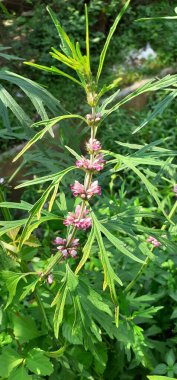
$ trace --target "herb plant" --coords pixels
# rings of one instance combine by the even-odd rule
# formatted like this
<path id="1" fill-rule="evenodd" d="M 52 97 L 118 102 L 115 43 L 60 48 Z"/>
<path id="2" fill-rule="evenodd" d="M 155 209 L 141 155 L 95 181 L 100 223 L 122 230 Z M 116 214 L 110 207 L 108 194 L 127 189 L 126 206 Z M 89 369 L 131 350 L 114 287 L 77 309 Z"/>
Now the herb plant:
<path id="1" fill-rule="evenodd" d="M 119 89 L 107 96 L 107 93 L 118 86 L 118 81 L 99 87 L 100 79 L 108 47 L 115 30 L 130 2 L 128 0 L 116 18 L 110 30 L 100 56 L 98 68 L 96 75 L 91 72 L 88 13 L 85 5 L 86 23 L 86 51 L 84 56 L 78 43 L 68 36 L 50 7 L 48 9 L 61 41 L 61 52 L 52 47 L 51 56 L 76 73 L 77 77 L 71 75 L 70 71 L 29 62 L 25 63 L 58 76 L 63 76 L 82 88 L 86 95 L 88 110 L 87 116 L 68 113 L 32 124 L 32 129 L 42 127 L 26 144 L 14 160 L 19 159 L 30 148 L 49 132 L 53 135 L 57 126 L 66 120 L 75 120 L 84 125 L 87 137 L 85 149 L 82 156 L 74 151 L 72 147 L 65 146 L 68 152 L 77 161 L 60 171 L 19 184 L 18 188 L 27 188 L 44 184 L 44 189 L 39 199 L 32 205 L 24 201 L 19 203 L 1 202 L 0 207 L 9 210 L 9 220 L 1 221 L 1 247 L 5 262 L 1 280 L 3 301 L 2 308 L 2 331 L 0 335 L 2 350 L 0 358 L 0 374 L 2 378 L 11 380 L 20 379 L 26 380 L 68 378 L 94 379 L 109 378 L 131 379 L 130 375 L 125 373 L 126 365 L 137 376 L 135 366 L 143 365 L 142 379 L 156 368 L 159 374 L 171 375 L 176 373 L 176 363 L 171 350 L 160 373 L 157 361 L 150 352 L 149 348 L 152 343 L 139 324 L 152 319 L 164 307 L 158 304 L 154 307 L 156 297 L 146 293 L 146 286 L 141 288 L 141 277 L 148 265 L 152 263 L 152 275 L 158 259 L 169 253 L 175 253 L 175 227 L 173 219 L 177 204 L 174 200 L 176 193 L 174 178 L 175 165 L 173 161 L 176 152 L 158 146 L 159 141 L 142 145 L 138 144 L 118 143 L 134 152 L 123 155 L 119 150 L 114 152 L 106 149 L 97 138 L 97 131 L 104 127 L 105 119 L 127 102 L 145 92 L 163 90 L 165 94 L 152 113 L 134 132 L 139 131 L 169 104 L 176 96 L 176 75 L 169 75 L 161 79 L 151 80 L 134 92 L 119 101 L 117 97 Z M 132 178 L 137 177 L 146 195 L 144 204 L 126 203 L 124 185 L 119 190 L 119 201 L 114 194 L 110 200 L 103 197 L 109 185 L 113 189 L 113 181 L 120 174 L 126 179 L 131 171 Z M 162 186 L 162 179 L 166 176 L 171 190 L 171 197 L 164 201 L 157 185 Z M 11 209 L 18 209 L 30 215 L 17 220 L 12 220 Z M 170 276 L 174 269 L 173 262 L 167 262 L 168 272 L 168 286 L 173 294 L 173 283 Z M 49 230 L 54 225 L 55 243 L 46 241 L 53 235 L 40 228 L 44 222 Z M 156 323 L 149 327 L 149 336 L 160 332 Z M 149 198 L 153 204 L 152 209 L 148 209 Z M 159 268 L 159 281 L 164 280 Z M 43 235 L 43 246 L 40 242 L 41 230 Z M 70 199 L 70 192 L 74 195 L 75 201 Z"/>

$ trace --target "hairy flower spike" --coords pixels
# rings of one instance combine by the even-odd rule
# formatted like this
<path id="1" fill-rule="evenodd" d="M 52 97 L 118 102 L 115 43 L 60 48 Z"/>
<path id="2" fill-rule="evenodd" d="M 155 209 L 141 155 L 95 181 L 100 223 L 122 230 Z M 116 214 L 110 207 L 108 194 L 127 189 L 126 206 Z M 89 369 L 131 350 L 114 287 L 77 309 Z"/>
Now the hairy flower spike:
<path id="1" fill-rule="evenodd" d="M 65 258 L 69 257 L 67 256 L 76 257 L 77 253 L 77 250 L 79 246 L 79 239 L 73 239 L 70 243 L 71 235 L 70 236 L 69 234 L 68 239 L 63 239 L 59 237 L 56 238 L 54 242 L 56 244 L 60 244 L 57 247 L 58 250 L 61 251 L 62 254 L 64 258 Z"/>
<path id="2" fill-rule="evenodd" d="M 67 217 L 66 218 L 63 223 L 67 226 L 71 225 L 77 228 L 77 229 L 81 229 L 85 230 L 91 227 L 92 223 L 92 221 L 90 217 L 86 217 L 86 215 L 90 212 L 88 211 L 85 206 L 81 216 L 81 206 L 79 205 L 77 205 L 74 213 L 69 212 Z"/>
<path id="3" fill-rule="evenodd" d="M 90 153 L 93 153 L 99 151 L 101 148 L 101 144 L 98 140 L 94 139 L 92 139 L 90 138 L 88 142 L 86 144 L 87 151 Z"/>
<path id="4" fill-rule="evenodd" d="M 151 243 L 154 247 L 158 247 L 161 246 L 161 243 L 155 238 L 151 236 L 149 236 L 149 239 L 148 237 L 147 242 Z"/>
<path id="5" fill-rule="evenodd" d="M 80 168 L 82 168 L 86 170 L 95 171 L 99 171 L 103 169 L 104 168 L 105 160 L 102 158 L 104 157 L 103 154 L 100 153 L 94 160 L 93 163 L 91 160 L 87 159 L 83 156 L 82 155 L 81 159 L 76 161 L 76 166 Z"/>

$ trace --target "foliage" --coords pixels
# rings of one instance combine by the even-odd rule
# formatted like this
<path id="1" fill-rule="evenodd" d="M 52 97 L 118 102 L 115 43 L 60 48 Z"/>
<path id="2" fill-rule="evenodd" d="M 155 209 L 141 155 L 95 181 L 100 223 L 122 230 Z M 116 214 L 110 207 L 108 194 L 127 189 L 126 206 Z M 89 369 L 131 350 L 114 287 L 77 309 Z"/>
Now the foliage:
<path id="1" fill-rule="evenodd" d="M 156 117 L 162 118 L 162 111 L 167 112 L 166 106 L 175 99 L 177 75 L 169 75 L 161 79 L 154 79 L 121 100 L 117 99 L 117 83 L 103 84 L 99 80 L 103 72 L 107 50 L 116 26 L 129 4 L 128 0 L 116 18 L 104 44 L 99 60 L 96 81 L 91 70 L 88 15 L 86 6 L 86 48 L 84 53 L 81 45 L 74 42 L 74 38 L 69 37 L 51 9 L 48 10 L 61 40 L 61 51 L 52 48 L 52 57 L 62 64 L 62 70 L 44 65 L 28 62 L 30 66 L 61 76 L 84 89 L 87 100 L 86 112 L 91 112 L 86 117 L 76 113 L 66 113 L 49 119 L 45 114 L 43 120 L 32 124 L 33 135 L 28 138 L 26 144 L 16 156 L 15 161 L 24 155 L 26 163 L 28 158 L 41 161 L 46 172 L 42 174 L 33 168 L 36 177 L 19 184 L 18 188 L 32 188 L 35 196 L 34 204 L 26 201 L 10 202 L 3 200 L 0 204 L 1 210 L 8 210 L 8 217 L 1 221 L 1 295 L 0 376 L 5 379 L 21 379 L 28 380 L 65 378 L 72 379 L 113 379 L 127 380 L 140 379 L 165 380 L 176 375 L 176 264 L 176 203 L 173 187 L 176 182 L 176 152 L 173 141 L 162 144 L 161 128 L 157 141 L 142 136 L 149 122 L 151 129 Z M 84 182 L 84 188 L 87 192 L 96 171 L 83 170 L 73 162 L 83 159 L 75 150 L 75 141 L 70 140 L 69 148 L 62 146 L 65 152 L 54 153 L 43 163 L 45 155 L 41 157 L 37 149 L 29 154 L 28 149 L 45 135 L 58 123 L 64 123 L 65 119 L 81 122 L 85 133 L 95 140 L 97 129 L 104 145 L 101 151 L 106 161 L 104 170 L 99 176 L 99 181 L 103 186 L 103 195 L 92 199 L 76 198 L 75 202 L 68 192 L 68 184 L 76 178 Z M 142 93 L 161 91 L 154 110 L 141 121 L 130 143 L 126 142 L 130 126 L 126 120 L 121 142 L 114 117 L 125 114 L 121 107 Z M 84 207 L 89 208 L 92 227 L 89 232 L 70 226 L 67 231 L 67 239 L 72 242 L 77 231 L 80 241 L 77 256 L 64 258 L 63 247 L 57 249 L 51 243 L 58 234 L 65 237 L 66 229 L 63 224 L 68 212 L 79 204 L 81 208 L 77 223 L 84 219 Z M 92 150 L 88 150 L 91 165 L 98 156 Z M 8 79 L 16 78 L 25 84 L 27 80 L 11 73 Z M 158 244 L 154 246 L 147 240 L 151 235 Z M 76 126 L 74 133 L 76 137 L 80 130 Z M 65 72 L 64 64 L 72 70 Z M 41 103 L 43 94 L 41 89 L 39 96 Z M 52 96 L 45 92 L 48 100 Z"/>

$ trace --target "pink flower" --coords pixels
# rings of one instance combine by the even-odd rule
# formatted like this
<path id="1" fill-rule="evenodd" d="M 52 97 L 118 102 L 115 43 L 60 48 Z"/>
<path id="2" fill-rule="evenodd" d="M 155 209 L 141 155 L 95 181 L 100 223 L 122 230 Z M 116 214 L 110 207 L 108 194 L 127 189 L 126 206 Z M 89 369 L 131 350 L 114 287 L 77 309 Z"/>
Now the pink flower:
<path id="1" fill-rule="evenodd" d="M 81 229 L 85 230 L 91 227 L 92 223 L 92 221 L 90 217 L 86 217 L 88 218 L 83 218 L 79 220 L 76 220 L 75 222 L 75 226 L 78 228 L 76 229 Z"/>
<path id="2" fill-rule="evenodd" d="M 85 230 L 91 226 L 92 222 L 90 217 L 86 217 L 86 216 L 89 212 L 85 207 L 81 214 L 81 206 L 79 205 L 77 205 L 74 213 L 69 212 L 68 215 L 64 221 L 64 225 L 69 226 L 67 225 L 72 225 L 76 227 L 78 229 L 83 229 Z"/>
<path id="3" fill-rule="evenodd" d="M 90 186 L 87 191 L 85 190 L 84 185 L 81 184 L 77 181 L 75 181 L 74 185 L 70 185 L 72 191 L 74 196 L 76 197 L 79 196 L 83 199 L 89 199 L 94 195 L 96 194 L 101 195 L 101 188 L 102 187 L 98 186 L 98 181 L 94 181 Z"/>
<path id="4" fill-rule="evenodd" d="M 93 168 L 97 171 L 99 171 L 103 169 L 105 162 L 106 161 L 102 158 L 104 157 L 103 154 L 99 154 L 96 158 L 93 163 Z"/>
<path id="5" fill-rule="evenodd" d="M 175 184 L 173 190 L 175 194 L 176 198 L 177 196 L 177 184 Z"/>
<path id="6" fill-rule="evenodd" d="M 87 191 L 87 198 L 90 199 L 93 195 L 98 194 L 100 197 L 101 193 L 101 188 L 98 184 L 98 181 L 94 181 L 90 186 Z"/>
<path id="7" fill-rule="evenodd" d="M 58 237 L 55 239 L 55 244 L 57 244 L 56 242 L 57 242 L 61 245 L 57 246 L 57 248 L 62 254 L 64 258 L 65 258 L 69 257 L 67 256 L 76 257 L 77 253 L 77 250 L 79 246 L 79 239 L 73 239 L 70 243 L 71 235 L 69 235 L 67 240 L 62 238 Z"/>
<path id="8" fill-rule="evenodd" d="M 84 198 L 82 199 L 86 198 L 85 190 L 84 185 L 81 184 L 77 181 L 75 181 L 74 185 L 70 185 L 71 189 L 75 198 L 76 197 L 79 195 L 82 198 Z"/>
<path id="9" fill-rule="evenodd" d="M 94 139 L 91 139 L 91 137 L 87 143 L 86 142 L 86 147 L 89 152 L 95 152 L 101 149 L 101 144 L 98 140 Z"/>
<path id="10" fill-rule="evenodd" d="M 80 168 L 87 169 L 85 170 L 99 171 L 103 169 L 105 162 L 105 160 L 103 158 L 103 154 L 99 154 L 95 159 L 93 162 L 88 159 L 87 159 L 83 156 L 82 155 L 81 159 L 76 161 L 76 166 Z"/>
<path id="11" fill-rule="evenodd" d="M 155 246 L 153 247 L 157 247 L 161 246 L 161 243 L 155 238 L 151 236 L 149 236 L 149 239 L 148 237 L 147 242 L 151 243 L 151 244 Z"/>
<path id="12" fill-rule="evenodd" d="M 64 245 L 66 243 L 66 239 L 63 239 L 59 237 L 56 237 L 56 239 L 54 241 L 55 244 Z"/>

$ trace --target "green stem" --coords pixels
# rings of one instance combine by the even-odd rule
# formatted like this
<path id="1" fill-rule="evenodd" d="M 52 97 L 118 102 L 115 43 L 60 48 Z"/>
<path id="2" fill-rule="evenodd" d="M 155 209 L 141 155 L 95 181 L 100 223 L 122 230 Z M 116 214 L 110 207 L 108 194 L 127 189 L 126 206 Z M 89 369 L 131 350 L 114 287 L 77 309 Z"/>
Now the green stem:
<path id="1" fill-rule="evenodd" d="M 134 285 L 138 279 L 142 274 L 144 271 L 144 270 L 150 262 L 152 260 L 148 257 L 147 257 L 144 263 L 141 267 L 137 274 L 136 275 L 133 279 L 128 285 L 128 286 L 125 288 L 124 293 L 128 293 L 129 291 Z M 176 201 L 170 213 L 169 214 L 169 219 L 170 221 L 173 216 L 177 208 L 177 201 Z M 167 225 L 168 224 L 163 224 L 161 228 L 162 232 L 163 231 L 166 229 Z M 153 248 L 152 249 L 153 251 Z"/>
<path id="2" fill-rule="evenodd" d="M 41 274 L 41 278 L 46 277 L 51 271 L 55 265 L 63 259 L 62 253 L 58 252 L 56 254 L 51 260 L 46 270 Z M 92 178 L 92 172 L 87 172 L 85 175 L 84 183 L 85 189 L 86 191 L 90 185 Z M 67 246 L 65 247 L 69 247 L 75 237 L 77 231 L 77 227 L 73 227 L 69 241 L 67 242 Z M 79 217 L 79 219 L 81 219 L 84 211 L 86 201 L 84 199 L 81 204 L 81 209 Z M 92 139 L 95 138 L 96 130 L 94 126 L 94 124 L 91 128 L 91 137 Z M 96 112 L 96 107 L 92 107 L 92 115 L 95 116 Z M 90 160 L 93 160 L 94 158 L 94 154 L 90 154 Z"/>
<path id="3" fill-rule="evenodd" d="M 41 278 L 43 278 L 47 276 L 51 271 L 53 267 L 63 259 L 63 256 L 61 252 L 59 250 L 55 255 L 55 256 L 51 258 L 50 262 L 46 270 L 41 274 Z"/>
<path id="4" fill-rule="evenodd" d="M 42 302 L 37 288 L 36 288 L 34 292 L 35 298 L 37 303 L 42 315 L 43 315 L 44 320 L 47 328 L 48 330 L 52 330 L 52 326 L 51 326 L 47 316 Z"/>

